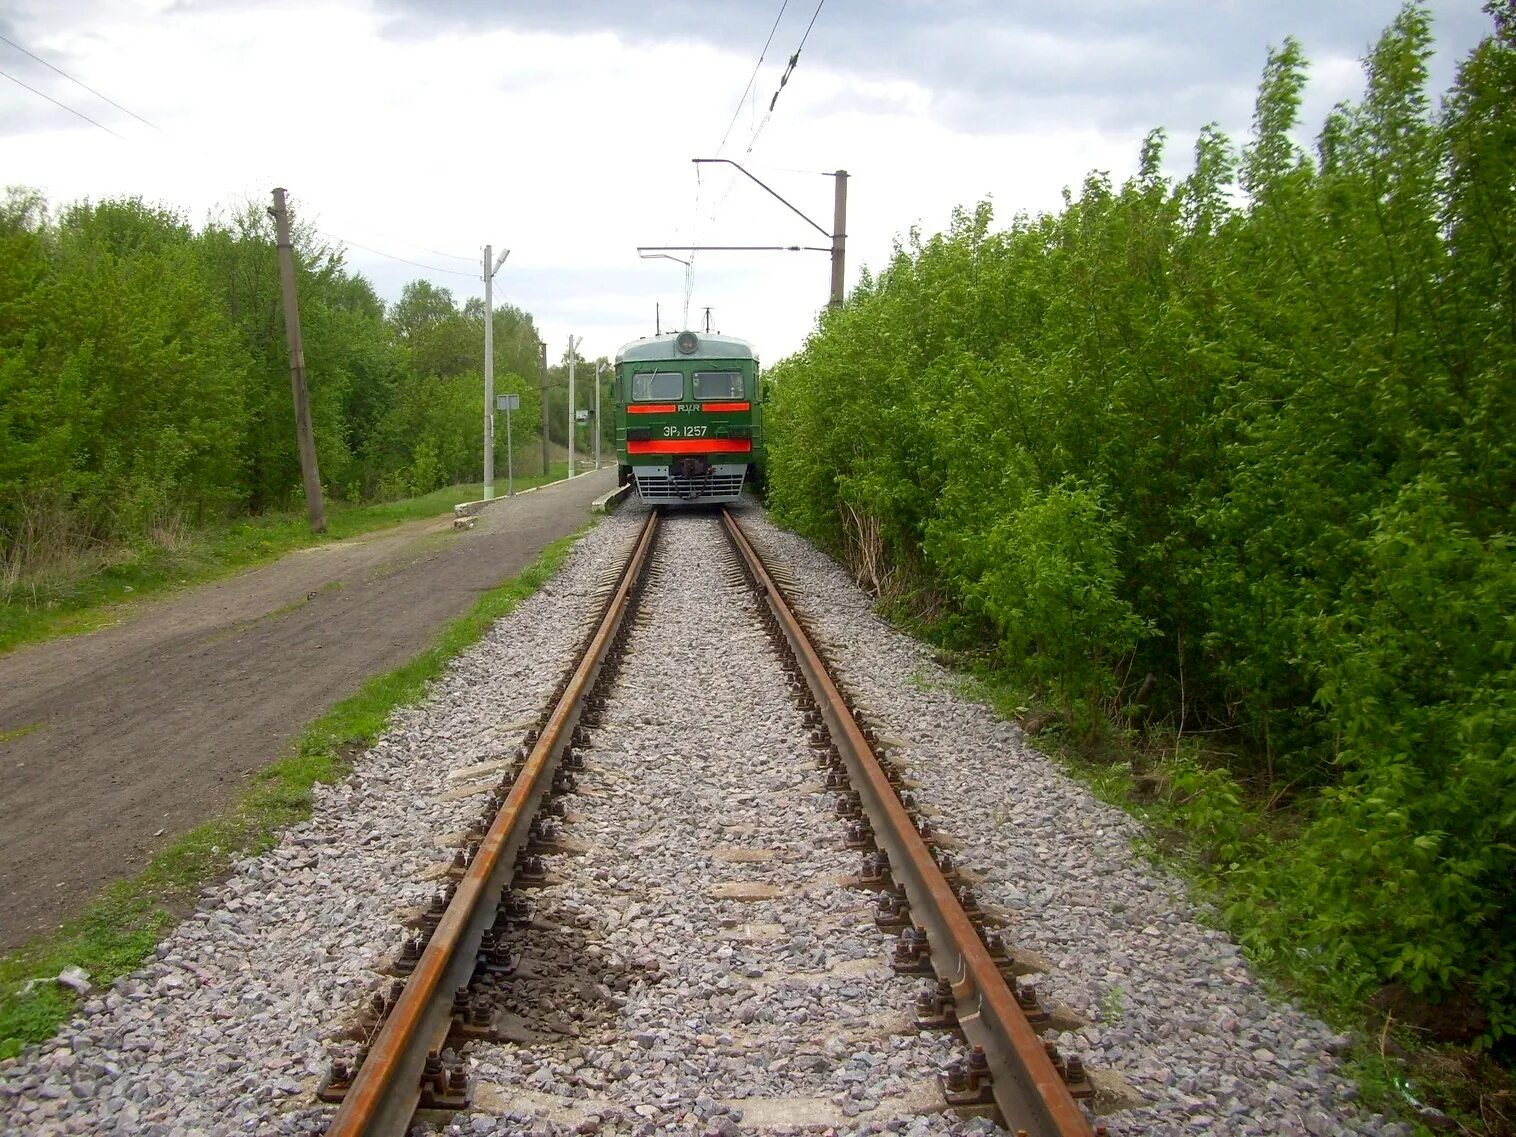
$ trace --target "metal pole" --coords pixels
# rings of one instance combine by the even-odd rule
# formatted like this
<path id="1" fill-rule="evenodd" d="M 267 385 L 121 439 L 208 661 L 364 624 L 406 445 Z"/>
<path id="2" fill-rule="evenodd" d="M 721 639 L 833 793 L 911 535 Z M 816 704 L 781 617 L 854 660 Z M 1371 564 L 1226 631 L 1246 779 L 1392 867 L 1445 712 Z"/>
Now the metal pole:
<path id="1" fill-rule="evenodd" d="M 601 420 L 600 416 L 601 396 L 601 380 L 602 364 L 597 360 L 594 399 L 594 463 L 597 471 L 601 466 Z"/>
<path id="2" fill-rule="evenodd" d="M 492 246 L 488 244 L 484 247 L 483 261 L 485 304 L 484 345 L 484 417 L 483 500 L 488 501 L 493 499 L 493 473 L 494 455 L 493 451 L 494 405 L 492 287 L 493 276 L 492 265 Z"/>
<path id="3" fill-rule="evenodd" d="M 507 422 L 507 465 L 508 497 L 514 497 L 513 480 L 513 457 L 511 427 L 511 412 L 508 405 L 506 412 Z"/>
<path id="4" fill-rule="evenodd" d="M 485 348 L 484 371 L 484 487 L 483 496 L 486 501 L 493 499 L 494 439 L 493 321 L 492 282 L 494 276 L 509 255 L 509 249 L 503 250 L 499 258 L 492 261 L 492 246 L 485 245 L 483 259 L 485 294 L 485 327 L 484 332 Z"/>
<path id="5" fill-rule="evenodd" d="M 286 329 L 298 447 L 310 527 L 314 533 L 324 533 L 326 529 L 322 491 L 312 430 L 296 289 L 296 279 L 289 223 L 284 188 L 274 188 L 272 212 L 276 225 L 277 249 Z"/>
<path id="6" fill-rule="evenodd" d="M 830 306 L 835 309 L 843 306 L 845 294 L 845 243 L 846 237 L 847 171 L 839 169 L 834 173 L 835 183 L 834 218 L 831 259 L 831 285 Z"/>
<path id="7" fill-rule="evenodd" d="M 570 335 L 568 348 L 568 477 L 575 477 L 575 439 L 577 427 L 575 389 L 575 355 L 577 346 L 583 338 Z"/>
<path id="8" fill-rule="evenodd" d="M 549 416 L 547 394 L 547 344 L 543 341 L 539 341 L 540 358 L 539 369 L 539 380 L 541 415 L 541 441 L 542 473 L 545 480 L 549 474 Z"/>

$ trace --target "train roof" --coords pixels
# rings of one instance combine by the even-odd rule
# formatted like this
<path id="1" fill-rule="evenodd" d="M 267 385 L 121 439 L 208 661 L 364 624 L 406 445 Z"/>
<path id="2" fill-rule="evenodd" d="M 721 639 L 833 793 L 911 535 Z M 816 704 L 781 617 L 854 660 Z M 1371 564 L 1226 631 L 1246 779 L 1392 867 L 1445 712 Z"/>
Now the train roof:
<path id="1" fill-rule="evenodd" d="M 757 359 L 753 347 L 749 342 L 734 337 L 688 332 L 683 332 L 636 340 L 622 347 L 616 356 L 614 363 L 650 361 Z M 686 336 L 695 337 L 694 351 L 680 351 L 677 345 L 680 339 Z"/>

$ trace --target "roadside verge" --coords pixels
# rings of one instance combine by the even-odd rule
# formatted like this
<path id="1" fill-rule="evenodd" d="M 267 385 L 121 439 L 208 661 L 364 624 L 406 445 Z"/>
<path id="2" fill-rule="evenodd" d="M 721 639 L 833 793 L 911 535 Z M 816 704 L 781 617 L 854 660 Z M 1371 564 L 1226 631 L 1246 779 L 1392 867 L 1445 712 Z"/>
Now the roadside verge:
<path id="1" fill-rule="evenodd" d="M 105 888 L 78 918 L 0 958 L 0 1058 L 13 1056 L 27 1043 L 47 1039 L 71 1013 L 82 996 L 54 979 L 72 967 L 88 973 L 90 987 L 99 988 L 139 965 L 165 931 L 193 907 L 201 890 L 225 873 L 235 860 L 271 847 L 279 832 L 309 816 L 314 783 L 338 781 L 350 772 L 353 758 L 374 743 L 394 709 L 417 701 L 448 661 L 481 638 L 487 629 L 552 577 L 583 530 L 552 542 L 517 576 L 481 594 L 469 611 L 445 625 L 431 646 L 400 667 L 376 677 L 306 727 L 285 756 L 257 773 L 246 792 L 219 816 L 192 829 L 155 856 L 143 872 Z"/>

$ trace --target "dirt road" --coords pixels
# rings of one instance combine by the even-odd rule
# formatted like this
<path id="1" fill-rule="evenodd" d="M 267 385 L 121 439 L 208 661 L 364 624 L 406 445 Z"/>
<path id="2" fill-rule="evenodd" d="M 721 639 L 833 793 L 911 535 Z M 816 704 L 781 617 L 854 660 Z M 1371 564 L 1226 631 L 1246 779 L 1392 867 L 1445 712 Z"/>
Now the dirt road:
<path id="1" fill-rule="evenodd" d="M 613 468 L 496 503 L 480 513 L 476 529 L 455 534 L 447 517 L 295 552 L 270 565 L 135 607 L 123 623 L 94 633 L 26 647 L 0 657 L 0 736 L 28 727 L 30 732 L 0 744 L 0 950 L 14 947 L 77 912 L 100 885 L 142 869 L 157 847 L 216 813 L 239 794 L 246 774 L 276 759 L 303 726 L 376 675 L 399 665 L 427 646 L 444 623 L 468 610 L 478 595 L 521 571 L 553 540 L 575 531 L 586 521 L 589 502 L 615 485 Z"/>

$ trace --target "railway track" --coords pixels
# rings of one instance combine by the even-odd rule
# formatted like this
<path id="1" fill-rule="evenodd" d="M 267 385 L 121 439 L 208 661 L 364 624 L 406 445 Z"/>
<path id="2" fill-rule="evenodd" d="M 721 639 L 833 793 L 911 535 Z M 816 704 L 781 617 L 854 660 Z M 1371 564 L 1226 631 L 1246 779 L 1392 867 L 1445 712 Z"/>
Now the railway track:
<path id="1" fill-rule="evenodd" d="M 489 797 L 477 824 L 429 908 L 416 916 L 392 962 L 393 984 L 364 1009 L 363 1045 L 352 1057 L 335 1061 L 317 1096 L 338 1103 L 328 1134 L 400 1134 L 429 1112 L 468 1109 L 477 1094 L 459 1053 L 469 1042 L 532 1041 L 535 1034 L 508 1007 L 509 992 L 544 979 L 522 947 L 532 939 L 531 889 L 549 880 L 543 854 L 575 850 L 559 832 L 579 776 L 595 778 L 595 736 L 608 720 L 618 683 L 639 682 L 641 653 L 658 646 L 657 620 L 699 620 L 688 608 L 649 614 L 639 630 L 639 606 L 657 574 L 660 516 L 650 512 L 623 570 L 606 583 L 604 606 L 589 630 L 576 662 Z M 796 748 L 809 752 L 806 787 L 780 776 L 799 824 L 814 807 L 795 789 L 826 790 L 840 825 L 827 844 L 846 844 L 860 863 L 853 885 L 876 891 L 875 924 L 896 936 L 890 955 L 895 972 L 921 977 L 926 985 L 915 1002 L 915 1025 L 960 1033 L 969 1046 L 939 1073 L 943 1099 L 962 1111 L 990 1116 L 1013 1131 L 1044 1137 L 1087 1137 L 1096 1130 L 1075 1098 L 1092 1090 L 1077 1059 L 1064 1059 L 1037 1036 L 1050 1014 L 1016 977 L 1016 964 L 907 789 L 901 772 L 880 750 L 871 727 L 852 707 L 788 602 L 780 578 L 768 569 L 731 512 L 721 512 L 727 590 L 744 589 L 748 598 L 711 618 L 708 661 L 687 666 L 695 699 L 722 674 L 720 636 L 741 630 L 730 618 L 741 607 L 765 630 L 776 666 L 807 735 Z M 714 520 L 685 517 L 668 523 L 683 528 L 681 550 L 668 556 L 684 566 L 714 539 Z M 705 795 L 724 789 L 713 784 L 690 796 L 685 828 L 698 828 Z M 637 983 L 657 982 L 657 961 L 627 961 Z M 865 1097 L 847 1117 L 882 1106 Z M 727 894 L 726 906 L 765 894 Z M 657 1033 L 638 1034 L 639 1045 L 657 1046 Z M 599 993 L 613 1005 L 617 996 L 600 985 Z M 721 935 L 719 920 L 700 934 Z"/>

